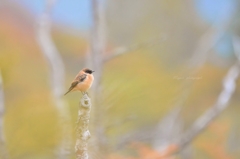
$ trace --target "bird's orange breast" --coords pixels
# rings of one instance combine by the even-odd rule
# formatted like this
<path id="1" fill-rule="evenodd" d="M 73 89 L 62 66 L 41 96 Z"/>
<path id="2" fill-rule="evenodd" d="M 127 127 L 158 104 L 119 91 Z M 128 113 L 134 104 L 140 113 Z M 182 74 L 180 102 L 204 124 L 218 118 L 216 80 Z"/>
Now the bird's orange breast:
<path id="1" fill-rule="evenodd" d="M 90 88 L 92 84 L 94 79 L 93 75 L 88 75 L 84 81 L 77 84 L 77 85 L 74 89 L 74 90 L 78 90 L 84 92 L 85 92 Z"/>

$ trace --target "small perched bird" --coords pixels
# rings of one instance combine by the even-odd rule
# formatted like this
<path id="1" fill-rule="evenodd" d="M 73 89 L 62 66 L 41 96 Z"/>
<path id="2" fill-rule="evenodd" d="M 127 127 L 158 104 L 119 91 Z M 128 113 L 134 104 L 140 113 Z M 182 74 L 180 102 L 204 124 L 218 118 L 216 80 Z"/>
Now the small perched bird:
<path id="1" fill-rule="evenodd" d="M 77 75 L 73 81 L 70 87 L 66 93 L 63 95 L 65 95 L 70 92 L 73 91 L 81 91 L 84 95 L 86 92 L 91 86 L 93 82 L 94 78 L 93 74 L 92 74 L 94 71 L 90 69 L 86 68 L 85 68 L 81 70 Z"/>

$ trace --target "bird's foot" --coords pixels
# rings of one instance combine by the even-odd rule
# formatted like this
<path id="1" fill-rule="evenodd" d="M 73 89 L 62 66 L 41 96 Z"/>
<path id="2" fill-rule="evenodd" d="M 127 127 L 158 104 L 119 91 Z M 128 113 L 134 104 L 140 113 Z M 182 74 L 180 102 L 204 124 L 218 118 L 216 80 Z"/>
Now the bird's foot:
<path id="1" fill-rule="evenodd" d="M 87 94 L 88 96 L 88 92 L 81 92 L 83 96 L 84 95 Z"/>

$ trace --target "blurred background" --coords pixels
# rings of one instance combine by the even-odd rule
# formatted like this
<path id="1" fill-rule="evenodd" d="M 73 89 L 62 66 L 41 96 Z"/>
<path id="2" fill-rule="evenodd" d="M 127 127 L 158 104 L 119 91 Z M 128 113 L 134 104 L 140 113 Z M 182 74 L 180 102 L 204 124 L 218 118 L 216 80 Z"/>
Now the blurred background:
<path id="1" fill-rule="evenodd" d="M 74 146 L 76 139 L 76 134 L 75 130 L 79 101 L 82 95 L 78 91 L 63 96 L 78 71 L 84 67 L 89 67 L 96 71 L 94 85 L 89 92 L 93 102 L 91 114 L 90 129 L 92 136 L 89 146 L 90 158 L 97 159 L 106 158 L 115 159 L 240 159 L 240 122 L 239 117 L 240 107 L 240 84 L 239 80 L 240 66 L 240 5 L 238 0 L 79 0 L 0 0 L 0 146 L 0 159 L 34 159 L 75 158 Z"/>

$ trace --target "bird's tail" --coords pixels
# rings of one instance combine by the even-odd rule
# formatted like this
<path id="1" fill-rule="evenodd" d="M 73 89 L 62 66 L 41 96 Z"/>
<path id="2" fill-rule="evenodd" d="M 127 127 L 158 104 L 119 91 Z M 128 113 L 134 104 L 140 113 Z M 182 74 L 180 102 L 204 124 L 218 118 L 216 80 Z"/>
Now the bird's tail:
<path id="1" fill-rule="evenodd" d="M 68 94 L 71 90 L 68 90 L 64 95 Z"/>
<path id="2" fill-rule="evenodd" d="M 71 85 L 67 92 L 63 95 L 65 95 L 72 91 L 75 86 L 79 83 L 78 81 L 74 81 Z"/>

